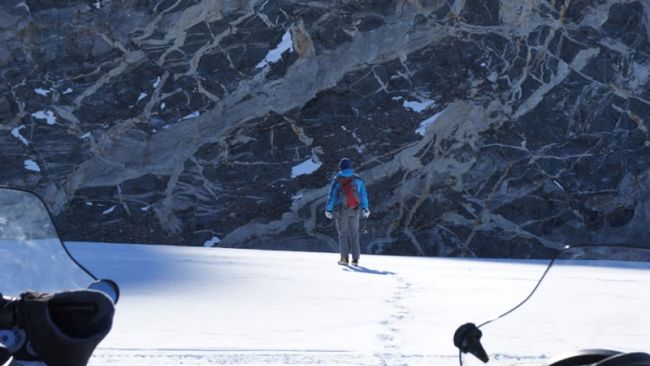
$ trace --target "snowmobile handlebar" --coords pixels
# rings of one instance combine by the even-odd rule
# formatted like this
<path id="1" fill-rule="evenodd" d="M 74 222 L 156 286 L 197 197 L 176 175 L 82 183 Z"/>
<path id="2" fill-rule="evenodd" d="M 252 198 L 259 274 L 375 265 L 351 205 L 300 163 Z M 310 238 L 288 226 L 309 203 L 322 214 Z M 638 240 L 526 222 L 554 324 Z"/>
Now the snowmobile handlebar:
<path id="1" fill-rule="evenodd" d="M 30 345 L 38 357 L 38 361 L 42 361 L 49 366 L 85 366 L 94 350 L 99 343 L 111 330 L 114 313 L 114 303 L 108 296 L 101 292 L 92 290 L 81 290 L 52 294 L 32 292 L 25 292 L 18 298 L 9 298 L 3 297 L 0 301 L 0 329 L 18 329 L 26 335 L 21 343 L 13 348 L 19 349 L 14 355 Z M 0 347 L 0 356 L 6 353 L 9 347 Z"/>

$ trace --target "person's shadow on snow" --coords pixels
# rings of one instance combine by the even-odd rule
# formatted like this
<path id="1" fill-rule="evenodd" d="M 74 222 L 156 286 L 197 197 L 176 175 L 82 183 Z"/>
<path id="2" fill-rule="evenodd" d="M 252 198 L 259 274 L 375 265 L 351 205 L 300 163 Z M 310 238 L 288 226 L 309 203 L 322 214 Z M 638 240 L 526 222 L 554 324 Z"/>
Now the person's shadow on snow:
<path id="1" fill-rule="evenodd" d="M 375 270 L 360 266 L 356 266 L 346 265 L 348 266 L 344 266 L 343 270 L 345 271 L 352 272 L 364 273 L 368 274 L 383 275 L 393 275 L 397 274 L 395 272 Z"/>

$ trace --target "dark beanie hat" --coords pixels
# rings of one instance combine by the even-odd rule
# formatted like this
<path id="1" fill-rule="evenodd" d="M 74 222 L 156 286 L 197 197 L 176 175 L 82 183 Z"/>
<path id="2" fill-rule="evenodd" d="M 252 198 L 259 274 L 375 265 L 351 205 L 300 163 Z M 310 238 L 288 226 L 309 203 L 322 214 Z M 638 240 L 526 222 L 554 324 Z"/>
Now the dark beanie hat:
<path id="1" fill-rule="evenodd" d="M 350 159 L 348 158 L 344 158 L 340 160 L 339 166 L 341 170 L 348 169 L 352 168 L 352 163 Z"/>

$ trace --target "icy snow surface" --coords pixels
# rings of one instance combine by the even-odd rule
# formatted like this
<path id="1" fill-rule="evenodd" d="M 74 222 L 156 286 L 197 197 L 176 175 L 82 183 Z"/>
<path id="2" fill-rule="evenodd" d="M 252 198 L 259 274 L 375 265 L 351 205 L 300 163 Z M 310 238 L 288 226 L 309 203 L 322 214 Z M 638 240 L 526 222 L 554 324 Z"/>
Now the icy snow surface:
<path id="1" fill-rule="evenodd" d="M 317 163 L 313 162 L 311 158 L 293 167 L 291 173 L 291 178 L 295 178 L 301 175 L 306 175 L 311 174 L 317 170 L 321 167 L 322 163 Z"/>
<path id="2" fill-rule="evenodd" d="M 293 42 L 291 33 L 288 29 L 283 36 L 280 43 L 273 49 L 269 51 L 265 58 L 261 62 L 256 65 L 256 68 L 262 68 L 270 64 L 278 62 L 282 58 L 282 54 L 287 51 L 293 51 Z"/>
<path id="3" fill-rule="evenodd" d="M 360 268 L 336 266 L 337 254 L 243 250 L 219 248 L 74 243 L 68 246 L 75 257 L 101 278 L 113 278 L 121 287 L 121 299 L 118 305 L 113 329 L 94 354 L 89 365 L 248 365 L 388 365 L 437 366 L 458 365 L 457 352 L 452 343 L 453 332 L 460 324 L 487 320 L 520 302 L 528 293 L 544 269 L 540 262 L 528 261 L 440 259 L 362 255 Z M 494 361 L 488 365 L 541 365 L 558 343 L 564 352 L 577 348 L 564 340 L 578 329 L 596 326 L 591 335 L 607 334 L 608 329 L 564 313 L 577 303 L 562 303 L 562 298 L 550 297 L 548 301 L 522 307 L 539 313 L 519 311 L 523 319 L 499 332 L 484 334 L 485 344 Z M 623 270 L 607 268 L 586 272 L 577 269 L 561 275 L 567 284 L 547 286 L 557 295 L 578 292 L 579 313 L 592 315 L 609 308 L 623 317 L 640 311 L 649 317 L 646 304 L 650 301 L 650 269 L 632 271 L 633 282 L 615 276 Z M 646 327 L 623 329 L 626 347 L 639 350 L 646 348 L 650 330 Z M 621 309 L 610 295 L 621 287 L 630 292 L 629 308 Z M 633 324 L 650 324 L 650 319 L 635 318 Z M 605 346 L 589 340 L 582 348 Z M 532 337 L 542 334 L 546 342 L 531 342 Z"/>

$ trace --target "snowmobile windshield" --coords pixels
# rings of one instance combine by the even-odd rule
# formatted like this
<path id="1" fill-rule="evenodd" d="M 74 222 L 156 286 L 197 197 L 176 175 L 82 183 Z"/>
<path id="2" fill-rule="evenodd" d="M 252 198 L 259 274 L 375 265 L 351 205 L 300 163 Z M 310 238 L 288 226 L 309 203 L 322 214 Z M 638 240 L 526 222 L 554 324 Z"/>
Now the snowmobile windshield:
<path id="1" fill-rule="evenodd" d="M 592 349 L 603 349 L 624 352 L 650 352 L 650 310 L 650 249 L 625 246 L 578 246 L 564 249 L 548 268 L 532 295 L 526 301 L 492 320 L 477 324 L 482 334 L 480 341 L 489 358 L 488 365 L 548 365 L 580 350 Z M 483 363 L 471 354 L 461 356 L 462 365 L 478 365 Z"/>
<path id="2" fill-rule="evenodd" d="M 0 293 L 7 296 L 16 296 L 27 290 L 53 292 L 85 288 L 95 279 L 77 264 L 69 255 L 59 237 L 46 207 L 39 197 L 29 192 L 4 188 L 0 188 Z"/>

